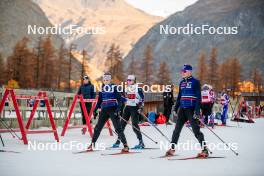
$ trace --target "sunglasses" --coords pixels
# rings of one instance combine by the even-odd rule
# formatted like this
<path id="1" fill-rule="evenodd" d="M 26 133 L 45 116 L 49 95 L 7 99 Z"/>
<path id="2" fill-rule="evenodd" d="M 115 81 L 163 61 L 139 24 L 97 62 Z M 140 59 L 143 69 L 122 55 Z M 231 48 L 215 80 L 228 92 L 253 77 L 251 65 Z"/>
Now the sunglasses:
<path id="1" fill-rule="evenodd" d="M 127 82 L 130 82 L 134 80 L 128 79 L 127 78 Z"/>
<path id="2" fill-rule="evenodd" d="M 181 73 L 187 73 L 187 71 L 185 70 L 181 70 Z"/>

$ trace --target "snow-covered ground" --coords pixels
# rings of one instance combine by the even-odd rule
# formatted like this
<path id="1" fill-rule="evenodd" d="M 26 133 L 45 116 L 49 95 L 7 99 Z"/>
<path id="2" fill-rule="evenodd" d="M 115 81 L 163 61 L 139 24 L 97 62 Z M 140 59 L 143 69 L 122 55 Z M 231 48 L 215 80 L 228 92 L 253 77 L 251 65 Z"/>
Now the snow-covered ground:
<path id="1" fill-rule="evenodd" d="M 166 159 L 150 159 L 153 157 L 162 155 L 166 151 L 156 150 L 145 150 L 140 153 L 127 155 L 111 156 L 102 156 L 101 153 L 112 153 L 116 150 L 108 150 L 91 153 L 77 154 L 72 153 L 78 149 L 59 151 L 39 151 L 28 150 L 28 146 L 23 145 L 21 141 L 12 138 L 8 133 L 2 134 L 6 147 L 0 147 L 0 149 L 18 151 L 22 153 L 6 153 L 0 152 L 0 176 L 28 175 L 41 176 L 53 175 L 68 176 L 72 175 L 76 176 L 93 175 L 137 176 L 142 175 L 204 175 L 264 175 L 264 169 L 263 165 L 264 157 L 264 142 L 262 134 L 264 125 L 264 119 L 257 119 L 255 124 L 240 123 L 238 128 L 237 123 L 231 122 L 228 124 L 236 127 L 216 127 L 215 132 L 227 142 L 238 143 L 238 148 L 239 156 L 235 156 L 231 151 L 213 151 L 212 156 L 224 156 L 227 158 L 200 160 L 188 160 L 182 161 L 178 160 L 170 161 Z M 84 144 L 90 142 L 90 136 L 80 134 L 80 129 L 74 129 L 67 131 L 65 138 L 61 136 L 61 144 L 65 144 L 71 141 L 77 141 Z M 53 143 L 54 139 L 52 134 L 33 134 L 28 136 L 29 141 L 38 143 Z M 156 131 L 151 126 L 141 127 L 143 131 L 156 140 L 166 142 L 166 140 Z M 116 137 L 109 137 L 108 130 L 104 129 L 102 132 L 98 142 L 103 142 L 106 146 L 110 146 L 115 141 Z M 196 142 L 196 140 L 191 132 L 184 126 L 179 142 Z M 136 144 L 137 140 L 130 126 L 127 126 L 125 133 L 127 137 L 129 145 L 132 146 Z M 207 128 L 202 129 L 207 141 L 211 143 L 219 143 L 219 141 Z M 183 157 L 196 155 L 198 151 L 190 150 L 191 151 L 179 150 L 175 158 L 179 158 Z M 175 125 L 170 126 L 160 125 L 158 127 L 170 138 Z M 160 147 L 147 139 L 143 138 L 147 147 Z M 58 129 L 60 135 L 61 128 Z"/>

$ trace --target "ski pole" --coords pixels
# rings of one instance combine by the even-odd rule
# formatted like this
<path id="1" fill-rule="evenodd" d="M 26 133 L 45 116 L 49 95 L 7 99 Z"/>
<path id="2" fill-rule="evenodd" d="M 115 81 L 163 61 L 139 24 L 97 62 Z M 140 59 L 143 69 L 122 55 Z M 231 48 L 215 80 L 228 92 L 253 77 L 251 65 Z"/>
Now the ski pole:
<path id="1" fill-rule="evenodd" d="M 152 141 L 156 144 L 158 144 L 158 142 L 154 140 L 146 134 L 145 133 L 141 131 L 132 124 L 130 123 L 122 117 L 119 115 L 118 115 L 120 119 L 124 121 L 128 124 L 130 125 L 139 132 Z"/>
<path id="2" fill-rule="evenodd" d="M 4 143 L 3 139 L 2 138 L 1 134 L 0 133 L 0 137 L 3 147 L 5 146 Z"/>
<path id="3" fill-rule="evenodd" d="M 204 123 L 203 124 L 202 119 L 201 121 L 199 117 L 198 119 L 200 122 L 201 123 L 209 130 L 221 141 L 228 147 L 229 147 L 227 143 L 220 137 L 211 129 Z M 236 152 L 231 148 L 230 149 L 237 157 L 238 155 L 238 153 Z"/>
<path id="4" fill-rule="evenodd" d="M 13 134 L 13 130 L 12 132 L 7 125 L 8 124 L 5 124 L 1 119 L 0 121 L 2 124 L 8 131 L 12 136 L 13 138 L 17 137 Z"/>
<path id="5" fill-rule="evenodd" d="M 20 141 L 21 139 L 12 128 L 9 128 L 8 126 L 4 121 L 0 120 L 0 121 L 3 125 L 9 132 L 12 136 L 13 138 L 17 137 Z"/>
<path id="6" fill-rule="evenodd" d="M 168 142 L 171 142 L 169 138 L 157 127 L 154 125 L 153 124 L 150 120 L 149 122 L 149 119 L 142 113 L 139 114 L 141 115 L 147 120 L 149 124 L 157 130 Z"/>

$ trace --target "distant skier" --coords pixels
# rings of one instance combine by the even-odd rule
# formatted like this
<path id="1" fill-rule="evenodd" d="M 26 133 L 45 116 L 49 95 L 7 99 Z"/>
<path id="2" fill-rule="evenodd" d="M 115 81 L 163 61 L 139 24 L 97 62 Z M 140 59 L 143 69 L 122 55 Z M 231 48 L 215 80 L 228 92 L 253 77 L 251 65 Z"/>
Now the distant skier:
<path id="1" fill-rule="evenodd" d="M 100 134 L 108 119 L 110 118 L 112 122 L 119 139 L 120 139 L 123 144 L 124 148 L 123 147 L 122 152 L 127 152 L 129 151 L 129 147 L 128 147 L 126 138 L 121 127 L 119 116 L 120 112 L 121 104 L 121 95 L 118 91 L 116 85 L 112 84 L 111 81 L 111 75 L 109 74 L 104 74 L 103 77 L 103 84 L 100 92 L 99 93 L 98 101 L 96 107 L 94 111 L 94 116 L 97 116 L 97 110 L 100 109 L 100 113 L 97 124 L 96 125 L 94 129 L 94 133 L 92 138 L 92 142 L 90 146 L 89 146 L 87 150 L 93 150 L 93 147 L 95 147 L 95 144 L 100 135 Z"/>
<path id="2" fill-rule="evenodd" d="M 132 125 L 137 128 L 135 129 L 134 127 L 133 129 L 139 141 L 139 144 L 133 147 L 136 149 L 141 149 L 145 147 L 140 130 L 139 125 L 139 120 L 140 114 L 143 110 L 144 102 L 144 95 L 141 87 L 140 89 L 136 83 L 136 77 L 133 75 L 128 75 L 127 80 L 127 87 L 125 90 L 125 99 L 126 97 L 125 103 L 125 107 L 123 113 L 123 118 L 127 121 L 129 121 L 130 116 L 132 120 Z M 115 148 L 119 147 L 120 143 L 120 141 L 118 138 L 117 140 L 113 145 L 112 147 Z M 121 120 L 121 125 L 123 132 L 127 124 L 124 120 Z"/>
<path id="3" fill-rule="evenodd" d="M 209 123 L 210 126 L 214 126 L 214 118 L 212 112 L 213 107 L 215 99 L 215 94 L 213 90 L 211 85 L 205 84 L 202 87 L 202 91 L 201 93 L 202 97 L 201 108 L 204 119 L 204 124 L 208 125 L 208 118 L 210 118 Z"/>
<path id="4" fill-rule="evenodd" d="M 165 115 L 166 119 L 166 123 L 167 125 L 171 125 L 171 123 L 169 121 L 171 113 L 172 107 L 174 103 L 173 90 L 173 85 L 171 88 L 171 91 L 167 92 L 168 91 L 163 92 L 163 100 L 164 110 L 163 114 Z"/>
<path id="5" fill-rule="evenodd" d="M 229 97 L 225 92 L 224 90 L 221 94 L 221 98 L 222 112 L 221 116 L 222 126 L 225 126 L 226 124 L 226 122 L 228 110 L 229 100 L 230 102 Z"/>
<path id="6" fill-rule="evenodd" d="M 83 83 L 79 88 L 78 92 L 77 93 L 78 95 L 82 95 L 84 99 L 94 99 L 96 95 L 94 88 L 94 87 L 93 83 L 92 85 L 89 78 L 86 74 L 83 78 Z M 80 102 L 80 104 L 82 115 L 82 122 L 84 126 L 86 123 L 86 121 L 84 113 L 85 110 L 82 107 Z M 91 109 L 91 103 L 89 102 L 85 102 L 85 105 L 87 113 L 89 114 L 89 113 Z M 83 135 L 86 131 L 86 128 L 83 128 L 82 131 Z"/>
<path id="7" fill-rule="evenodd" d="M 190 65 L 184 65 L 181 71 L 181 74 L 183 78 L 180 83 L 179 86 L 179 91 L 175 106 L 175 108 L 173 114 L 176 116 L 178 116 L 175 128 L 173 132 L 171 143 L 172 144 L 170 149 L 166 152 L 166 156 L 172 156 L 175 152 L 175 145 L 177 145 L 178 141 L 182 128 L 187 120 L 189 120 L 190 124 L 191 124 L 192 130 L 195 136 L 198 140 L 201 146 L 202 150 L 202 152 L 198 154 L 198 157 L 208 157 L 209 153 L 207 147 L 205 146 L 205 142 L 203 133 L 200 131 L 200 127 L 198 121 L 200 113 L 201 92 L 200 83 L 198 80 L 193 77 L 192 76 L 192 66 Z"/>

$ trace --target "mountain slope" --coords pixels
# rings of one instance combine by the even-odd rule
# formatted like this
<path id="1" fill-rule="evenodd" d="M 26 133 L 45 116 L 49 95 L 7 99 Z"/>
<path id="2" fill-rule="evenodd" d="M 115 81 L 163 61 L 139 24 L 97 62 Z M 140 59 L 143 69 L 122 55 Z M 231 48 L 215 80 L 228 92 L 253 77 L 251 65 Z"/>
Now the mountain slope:
<path id="1" fill-rule="evenodd" d="M 163 60 L 167 61 L 172 72 L 172 76 L 175 82 L 179 78 L 177 73 L 182 65 L 185 63 L 189 63 L 196 66 L 200 50 L 207 52 L 207 58 L 212 47 L 218 47 L 218 61 L 222 61 L 231 56 L 236 56 L 240 61 L 244 69 L 244 73 L 243 76 L 248 77 L 251 68 L 257 67 L 264 71 L 264 52 L 263 48 L 264 44 L 264 10 L 264 2 L 261 0 L 199 0 L 198 2 L 186 8 L 184 11 L 176 13 L 166 19 L 153 27 L 138 41 L 125 59 L 126 65 L 128 65 L 132 55 L 136 59 L 143 59 L 144 47 L 148 44 L 152 45 L 154 60 L 156 65 Z M 188 24 L 192 24 L 195 26 L 200 26 L 204 24 L 208 24 L 211 26 L 238 26 L 238 34 L 234 35 L 214 35 L 208 34 L 202 35 L 192 34 L 194 35 L 178 34 L 160 34 L 160 25 L 166 26 L 167 25 L 176 27 L 185 26 Z"/>
<path id="2" fill-rule="evenodd" d="M 162 19 L 163 18 L 149 15 L 129 5 L 123 0 L 59 0 L 55 1 L 51 0 L 35 0 L 36 3 L 42 8 L 46 15 L 53 24 L 61 24 L 63 28 L 68 28 L 72 25 L 76 25 L 79 27 L 84 29 L 89 28 L 103 28 L 106 33 L 100 34 L 82 34 L 62 35 L 62 36 L 68 44 L 73 43 L 77 45 L 77 50 L 86 49 L 91 58 L 91 64 L 102 70 L 106 69 L 103 64 L 106 57 L 106 53 L 112 43 L 119 45 L 122 53 L 127 54 L 135 42 L 146 33 L 149 28 Z"/>
<path id="3" fill-rule="evenodd" d="M 35 47 L 39 37 L 45 37 L 45 35 L 31 34 L 27 35 L 28 25 L 34 25 L 46 27 L 50 26 L 51 27 L 52 25 L 46 17 L 43 11 L 35 4 L 29 0 L 2 0 L 0 3 L 0 51 L 3 55 L 5 57 L 9 56 L 12 52 L 12 50 L 16 43 L 24 37 L 28 37 L 30 40 L 30 44 L 29 42 L 30 47 Z M 54 45 L 58 49 L 63 41 L 60 37 L 56 35 L 52 35 L 51 37 Z"/>

